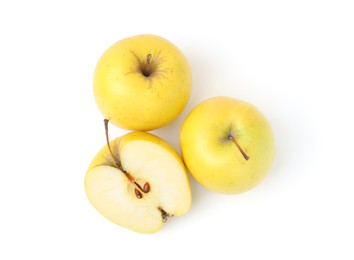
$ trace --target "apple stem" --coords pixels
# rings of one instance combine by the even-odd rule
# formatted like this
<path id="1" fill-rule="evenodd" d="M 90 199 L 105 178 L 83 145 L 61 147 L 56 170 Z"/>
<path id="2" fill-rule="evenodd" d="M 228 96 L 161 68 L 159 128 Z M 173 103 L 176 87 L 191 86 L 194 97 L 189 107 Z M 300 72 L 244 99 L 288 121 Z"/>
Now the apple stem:
<path id="1" fill-rule="evenodd" d="M 107 145 L 108 148 L 111 156 L 113 160 L 119 169 L 124 173 L 125 173 L 130 180 L 133 180 L 133 177 L 128 173 L 124 170 L 121 164 L 120 160 L 115 157 L 112 151 L 109 140 L 108 128 L 108 124 L 109 120 L 108 119 L 104 119 L 105 132 Z"/>
<path id="2" fill-rule="evenodd" d="M 249 160 L 250 157 L 246 154 L 239 144 L 234 137 L 235 136 L 229 135 L 228 138 L 230 140 L 234 143 L 239 150 L 242 155 L 243 156 L 245 160 Z"/>
<path id="3" fill-rule="evenodd" d="M 134 189 L 135 194 L 138 199 L 141 199 L 143 196 L 141 192 L 140 191 L 147 193 L 150 191 L 150 185 L 147 181 L 144 185 L 143 188 L 135 181 L 133 176 L 123 169 L 122 165 L 119 159 L 115 157 L 112 151 L 109 140 L 108 127 L 109 120 L 108 119 L 104 119 L 105 132 L 107 145 L 109 151 L 112 158 L 116 165 L 127 177 L 132 184 L 136 187 L 138 187 Z"/>
<path id="4" fill-rule="evenodd" d="M 151 72 L 151 66 L 152 54 L 149 53 L 146 57 L 146 64 L 145 68 L 143 72 L 144 76 L 149 77 Z"/>

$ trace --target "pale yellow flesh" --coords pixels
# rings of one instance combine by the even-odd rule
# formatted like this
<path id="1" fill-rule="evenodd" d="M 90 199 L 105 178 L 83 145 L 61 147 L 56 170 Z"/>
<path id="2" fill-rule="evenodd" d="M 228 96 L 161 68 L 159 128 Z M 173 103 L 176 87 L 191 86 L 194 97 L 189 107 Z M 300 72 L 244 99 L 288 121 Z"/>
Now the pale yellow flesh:
<path id="1" fill-rule="evenodd" d="M 89 199 L 92 204 L 100 213 L 113 222 L 129 229 L 143 233 L 152 233 L 160 229 L 162 225 L 161 214 L 157 207 L 157 203 L 148 202 L 146 199 L 142 199 L 138 200 L 135 195 L 133 186 L 128 181 L 128 180 L 121 171 L 116 168 L 109 166 L 97 166 L 88 172 L 86 178 L 86 192 Z"/>
<path id="2" fill-rule="evenodd" d="M 171 155 L 159 146 L 151 144 L 150 142 L 140 141 L 133 141 L 126 145 L 124 147 L 121 152 L 121 157 L 123 164 L 123 168 L 129 172 L 134 173 L 134 177 L 138 180 L 147 180 L 150 184 L 151 190 L 147 195 L 147 199 L 151 202 L 153 207 L 156 207 L 156 204 L 170 214 L 177 216 L 182 215 L 188 211 L 190 204 L 186 202 L 191 200 L 190 195 L 190 188 L 188 184 L 185 171 L 184 166 Z"/>
<path id="3" fill-rule="evenodd" d="M 182 127 L 180 136 L 182 155 L 187 167 L 198 182 L 210 189 L 222 193 L 228 193 L 230 194 L 244 192 L 256 186 L 266 175 L 271 167 L 274 155 L 274 140 L 272 130 L 267 120 L 257 108 L 243 101 L 225 97 L 216 97 L 203 102 L 194 109 L 187 117 Z M 234 134 L 236 140 L 249 157 L 247 161 L 233 142 L 227 138 L 230 133 Z"/>
<path id="4" fill-rule="evenodd" d="M 161 229 L 163 222 L 161 209 L 173 216 L 179 216 L 184 214 L 189 210 L 191 203 L 191 192 L 189 182 L 185 168 L 177 153 L 166 143 L 155 136 L 145 133 L 132 133 L 123 137 L 119 140 L 117 139 L 111 142 L 112 148 L 118 158 L 120 158 L 123 168 L 133 176 L 138 184 L 143 187 L 144 183 L 149 182 L 151 190 L 147 193 L 143 193 L 143 199 L 137 199 L 134 190 L 136 187 L 130 182 L 125 174 L 111 162 L 107 147 L 103 148 L 93 161 L 87 173 L 85 181 L 85 187 L 87 195 L 91 203 L 100 213 L 113 222 L 117 224 L 140 233 L 154 233 Z"/>
<path id="5" fill-rule="evenodd" d="M 114 44 L 103 54 L 98 63 L 94 75 L 94 95 L 98 107 L 106 119 L 110 119 L 110 122 L 122 128 L 134 130 L 152 130 L 163 126 L 169 123 L 179 115 L 185 106 L 189 98 L 191 90 L 191 72 L 188 63 L 181 51 L 170 42 L 163 38 L 153 35 L 139 35 L 124 39 Z M 152 54 L 151 65 L 151 75 L 147 77 L 143 74 L 142 69 L 144 68 L 148 54 Z"/>

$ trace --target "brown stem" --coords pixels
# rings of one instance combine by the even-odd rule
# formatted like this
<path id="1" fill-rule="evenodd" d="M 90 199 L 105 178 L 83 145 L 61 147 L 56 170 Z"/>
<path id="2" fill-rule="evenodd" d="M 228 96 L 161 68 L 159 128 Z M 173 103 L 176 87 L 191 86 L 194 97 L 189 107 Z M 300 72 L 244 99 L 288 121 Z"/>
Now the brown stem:
<path id="1" fill-rule="evenodd" d="M 107 145 L 108 149 L 113 160 L 118 168 L 126 175 L 129 180 L 135 187 L 134 191 L 137 198 L 140 199 L 144 196 L 142 194 L 141 192 L 145 193 L 149 192 L 150 188 L 149 184 L 150 183 L 146 182 L 143 188 L 135 181 L 133 176 L 131 175 L 126 171 L 123 168 L 119 158 L 115 157 L 112 151 L 109 140 L 108 127 L 109 120 L 108 119 L 104 119 L 105 132 Z"/>
<path id="2" fill-rule="evenodd" d="M 230 140 L 234 143 L 243 156 L 245 160 L 249 160 L 249 157 L 244 151 L 236 140 L 232 135 L 229 135 L 228 138 Z"/>
<path id="3" fill-rule="evenodd" d="M 150 77 L 151 69 L 151 65 L 152 55 L 149 53 L 146 57 L 146 64 L 145 68 L 143 72 L 144 76 L 148 77 L 149 75 Z"/>
<path id="4" fill-rule="evenodd" d="M 108 128 L 108 124 L 109 120 L 108 119 L 104 119 L 105 132 L 107 145 L 109 151 L 111 156 L 115 163 L 118 168 L 124 173 L 125 173 L 130 181 L 133 181 L 134 179 L 129 173 L 124 170 L 120 161 L 119 158 L 116 158 L 113 153 L 110 144 L 109 139 Z"/>

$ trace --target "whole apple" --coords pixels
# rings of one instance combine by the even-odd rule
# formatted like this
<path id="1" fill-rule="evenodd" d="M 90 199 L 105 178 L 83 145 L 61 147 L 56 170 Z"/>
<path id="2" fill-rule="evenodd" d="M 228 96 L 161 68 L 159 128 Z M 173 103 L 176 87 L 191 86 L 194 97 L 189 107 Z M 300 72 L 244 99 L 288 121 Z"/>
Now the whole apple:
<path id="1" fill-rule="evenodd" d="M 138 35 L 118 41 L 106 50 L 98 61 L 94 75 L 94 96 L 98 107 L 106 119 L 117 126 L 125 129 L 146 131 L 159 128 L 173 121 L 183 110 L 190 96 L 191 88 L 191 72 L 187 60 L 179 49 L 169 41 L 161 37 L 154 35 Z"/>
<path id="2" fill-rule="evenodd" d="M 273 160 L 275 147 L 273 133 L 270 124 L 261 112 L 254 106 L 246 102 L 229 97 L 214 97 L 203 102 L 195 107 L 186 118 L 182 126 L 180 136 L 180 141 L 182 156 L 187 167 L 196 180 L 206 187 L 217 192 L 229 194 L 240 193 L 248 190 L 254 187 L 264 178 L 271 167 Z"/>

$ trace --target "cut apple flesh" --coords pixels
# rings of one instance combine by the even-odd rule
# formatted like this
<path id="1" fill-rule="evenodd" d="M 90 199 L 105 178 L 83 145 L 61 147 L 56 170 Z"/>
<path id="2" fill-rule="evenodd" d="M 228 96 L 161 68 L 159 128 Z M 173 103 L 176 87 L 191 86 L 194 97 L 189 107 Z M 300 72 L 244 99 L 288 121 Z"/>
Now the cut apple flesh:
<path id="1" fill-rule="evenodd" d="M 114 151 L 120 151 L 117 155 L 125 172 L 118 168 L 110 165 L 101 165 L 91 168 L 87 173 L 85 183 L 86 192 L 89 199 L 95 208 L 103 215 L 115 223 L 135 231 L 142 233 L 152 233 L 158 231 L 169 216 L 177 216 L 185 214 L 189 209 L 191 202 L 191 195 L 188 178 L 183 163 L 177 159 L 173 154 L 164 147 L 149 141 L 141 140 L 136 140 L 125 143 L 121 148 L 117 147 Z M 147 182 L 149 186 L 149 191 L 145 193 L 143 187 Z M 134 182 L 128 178 L 127 173 L 134 178 Z M 142 197 L 138 198 L 136 190 L 140 192 Z"/>

